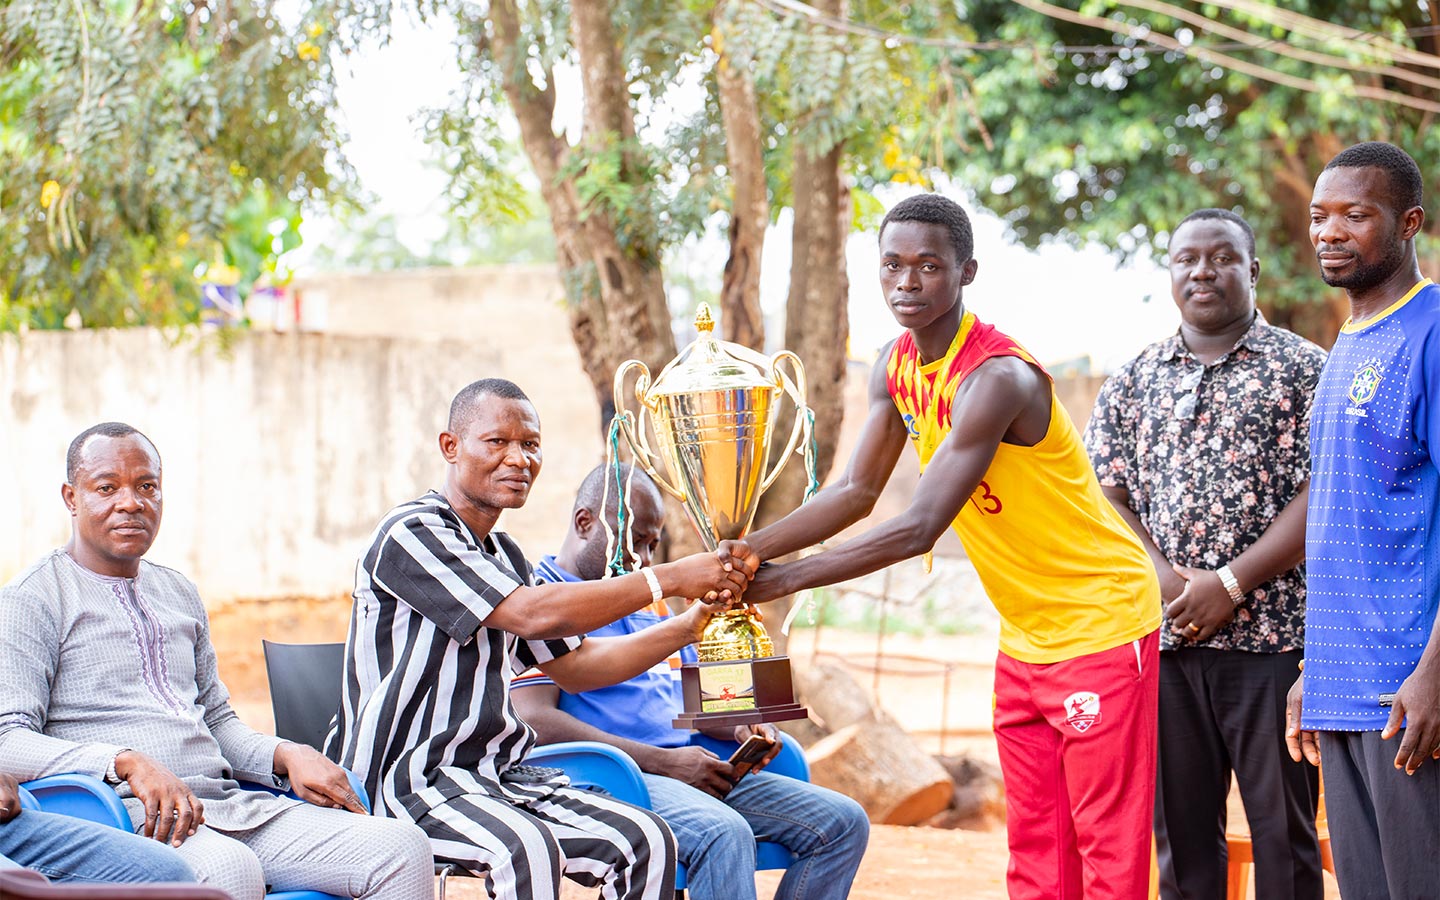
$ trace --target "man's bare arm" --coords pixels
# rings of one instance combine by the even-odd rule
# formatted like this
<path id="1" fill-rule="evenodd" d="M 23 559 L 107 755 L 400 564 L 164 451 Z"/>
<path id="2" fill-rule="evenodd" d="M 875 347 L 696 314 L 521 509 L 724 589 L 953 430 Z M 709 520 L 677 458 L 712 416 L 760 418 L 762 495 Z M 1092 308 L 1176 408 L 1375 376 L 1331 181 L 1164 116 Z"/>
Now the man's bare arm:
<path id="1" fill-rule="evenodd" d="M 1020 418 L 1033 410 L 1044 376 L 1017 358 L 999 358 L 985 363 L 966 380 L 955 397 L 951 431 L 938 448 L 917 485 L 911 504 L 904 513 L 880 524 L 863 535 L 827 551 L 794 562 L 762 568 L 747 591 L 746 601 L 761 602 L 809 588 L 855 578 L 929 550 L 971 497 L 988 468 L 1000 444 Z M 1048 400 L 1049 383 L 1042 383 Z"/>
<path id="2" fill-rule="evenodd" d="M 1187 583 L 1174 570 L 1171 562 L 1158 547 L 1136 513 L 1130 505 L 1130 496 L 1128 490 L 1122 487 L 1102 485 L 1102 492 L 1136 535 L 1150 558 L 1155 569 L 1160 583 L 1162 600 L 1168 602 L 1179 596 Z"/>
<path id="3" fill-rule="evenodd" d="M 7 774 L 0 773 L 0 823 L 5 823 L 21 813 L 19 789 L 16 779 Z"/>
<path id="4" fill-rule="evenodd" d="M 773 559 L 823 541 L 869 515 L 892 472 L 907 439 L 906 429 L 888 393 L 886 370 L 887 346 L 872 371 L 868 387 L 869 410 L 854 451 L 842 476 L 792 513 L 747 537 L 747 542 L 761 559 Z"/>
<path id="5" fill-rule="evenodd" d="M 1308 480 L 1301 485 L 1293 498 L 1252 545 L 1228 563 L 1242 591 L 1247 592 L 1277 576 L 1297 567 L 1304 561 L 1306 521 L 1309 487 Z"/>
<path id="6" fill-rule="evenodd" d="M 688 644 L 698 640 L 713 611 L 706 604 L 696 603 L 682 614 L 670 617 L 659 623 L 627 635 L 589 638 L 576 650 L 541 664 L 539 668 L 565 690 L 574 694 L 619 683 L 642 673 Z"/>
<path id="7" fill-rule="evenodd" d="M 1297 493 L 1253 544 L 1227 563 L 1241 591 L 1247 593 L 1267 581 L 1298 566 L 1304 559 L 1305 522 L 1308 503 L 1308 481 L 1301 485 Z M 1236 606 L 1215 570 L 1177 566 L 1176 571 L 1187 581 L 1187 589 L 1167 607 L 1166 613 L 1176 625 L 1176 631 L 1196 641 L 1206 640 L 1233 619 Z M 1198 630 L 1187 627 L 1193 623 Z"/>
<path id="8" fill-rule="evenodd" d="M 732 786 L 733 766 L 699 746 L 663 748 L 617 736 L 593 726 L 558 708 L 560 689 L 552 685 L 542 684 L 517 688 L 510 694 L 519 716 L 534 728 L 542 745 L 570 741 L 594 741 L 614 746 L 629 755 L 643 772 L 675 778 L 718 797 L 723 797 Z"/>
<path id="9" fill-rule="evenodd" d="M 614 578 L 576 583 L 555 583 L 515 588 L 483 621 L 484 626 L 504 630 L 525 639 L 547 639 L 584 634 L 634 612 L 652 602 L 651 588 L 641 573 L 634 573 Z M 652 567 L 665 597 L 698 598 L 712 592 L 737 600 L 760 561 L 740 542 L 725 542 L 717 554 L 703 553 Z"/>
<path id="10" fill-rule="evenodd" d="M 1389 718 L 1381 733 L 1381 738 L 1387 740 L 1400 733 L 1403 721 L 1404 731 L 1394 762 L 1395 767 L 1411 776 L 1427 759 L 1440 759 L 1440 617 L 1437 617 L 1418 664 L 1395 693 Z"/>

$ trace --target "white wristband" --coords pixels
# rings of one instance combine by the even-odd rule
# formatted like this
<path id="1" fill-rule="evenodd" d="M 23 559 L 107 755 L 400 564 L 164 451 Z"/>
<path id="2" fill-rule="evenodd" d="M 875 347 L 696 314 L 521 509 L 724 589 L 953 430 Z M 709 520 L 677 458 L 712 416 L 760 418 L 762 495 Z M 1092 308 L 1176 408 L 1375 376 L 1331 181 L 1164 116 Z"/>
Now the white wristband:
<path id="1" fill-rule="evenodd" d="M 1237 580 L 1227 564 L 1221 567 L 1216 571 L 1233 604 L 1237 606 L 1244 600 L 1245 594 L 1240 588 Z"/>
<path id="2" fill-rule="evenodd" d="M 663 599 L 664 595 L 658 578 L 650 566 L 640 568 L 640 573 L 644 576 L 650 588 L 653 601 L 659 601 Z"/>

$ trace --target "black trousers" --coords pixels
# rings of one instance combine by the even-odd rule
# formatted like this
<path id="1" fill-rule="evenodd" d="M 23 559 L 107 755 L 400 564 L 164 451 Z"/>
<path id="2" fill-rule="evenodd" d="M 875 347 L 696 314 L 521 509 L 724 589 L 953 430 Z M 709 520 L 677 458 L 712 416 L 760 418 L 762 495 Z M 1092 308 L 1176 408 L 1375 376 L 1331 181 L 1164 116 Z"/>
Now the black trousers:
<path id="1" fill-rule="evenodd" d="M 1440 896 L 1440 761 L 1428 760 L 1410 777 L 1393 765 L 1403 734 L 1382 742 L 1377 731 L 1360 732 L 1319 732 L 1325 786 L 1327 811 L 1337 878 L 1343 900 L 1432 900 Z"/>
<path id="2" fill-rule="evenodd" d="M 1290 759 L 1284 740 L 1286 694 L 1298 675 L 1299 652 L 1268 654 L 1189 648 L 1160 653 L 1159 769 L 1154 819 L 1163 900 L 1225 900 L 1227 887 L 1226 804 L 1233 770 L 1252 835 L 1256 896 L 1265 900 L 1323 900 L 1323 882 L 1315 823 L 1318 794 L 1317 769 Z"/>

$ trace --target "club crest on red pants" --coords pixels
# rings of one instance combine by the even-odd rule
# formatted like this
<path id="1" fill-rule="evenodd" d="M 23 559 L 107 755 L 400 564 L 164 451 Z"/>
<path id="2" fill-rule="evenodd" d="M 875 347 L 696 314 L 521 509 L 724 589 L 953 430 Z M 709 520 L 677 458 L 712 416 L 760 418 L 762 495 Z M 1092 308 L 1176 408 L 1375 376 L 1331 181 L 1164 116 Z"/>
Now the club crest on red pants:
<path id="1" fill-rule="evenodd" d="M 1065 721 L 1078 732 L 1083 733 L 1100 721 L 1100 699 L 1097 693 L 1087 691 L 1072 693 L 1064 702 L 1066 717 Z"/>

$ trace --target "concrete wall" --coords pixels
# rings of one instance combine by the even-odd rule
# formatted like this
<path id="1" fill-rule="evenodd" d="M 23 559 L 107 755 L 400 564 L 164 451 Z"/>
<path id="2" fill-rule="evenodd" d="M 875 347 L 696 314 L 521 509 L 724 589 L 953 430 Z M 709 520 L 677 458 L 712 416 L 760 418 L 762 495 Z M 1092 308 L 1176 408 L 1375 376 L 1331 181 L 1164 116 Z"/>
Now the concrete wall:
<path id="1" fill-rule="evenodd" d="M 392 506 L 440 484 L 445 469 L 435 442 L 456 389 L 481 376 L 512 378 L 533 397 L 542 420 L 545 466 L 525 509 L 507 514 L 501 523 L 533 557 L 555 549 L 563 535 L 575 488 L 586 471 L 604 458 L 595 398 L 572 344 L 559 281 L 548 267 L 500 267 L 325 276 L 297 285 L 307 324 L 325 332 L 241 332 L 227 349 L 192 337 L 177 344 L 150 330 L 52 332 L 0 337 L 0 472 L 8 473 L 9 514 L 0 518 L 0 583 L 69 537 L 69 518 L 59 498 L 66 446 L 77 432 L 102 420 L 125 420 L 151 435 L 164 455 L 165 519 L 150 559 L 174 566 L 196 580 L 211 603 L 240 598 L 330 596 L 350 590 L 355 560 L 377 519 Z M 868 366 L 851 363 L 835 475 L 842 471 L 865 415 Z M 919 467 L 907 450 L 873 517 L 850 534 L 903 510 L 911 498 Z M 1101 379 L 1062 379 L 1056 386 L 1079 427 L 1083 426 Z M 936 549 L 944 555 L 960 554 L 959 542 L 947 535 Z"/>
<path id="2" fill-rule="evenodd" d="M 59 498 L 66 445 L 77 432 L 101 420 L 126 420 L 154 438 L 164 457 L 165 518 L 150 559 L 174 566 L 197 581 L 210 602 L 239 597 L 326 595 L 349 590 L 356 556 L 377 520 L 390 507 L 440 483 L 445 468 L 435 443 L 455 390 L 476 378 L 497 375 L 517 381 L 535 401 L 544 429 L 545 467 L 526 508 L 501 521 L 535 555 L 557 546 L 575 486 L 602 453 L 597 410 L 569 336 L 556 278 L 523 274 L 528 294 L 512 290 L 518 279 L 474 271 L 402 273 L 366 290 L 326 284 L 329 334 L 242 333 L 228 350 L 192 339 L 176 345 L 152 330 L 53 332 L 0 338 L 0 472 L 9 473 L 10 514 L 0 518 L 0 579 L 5 581 L 69 537 L 69 518 Z"/>

